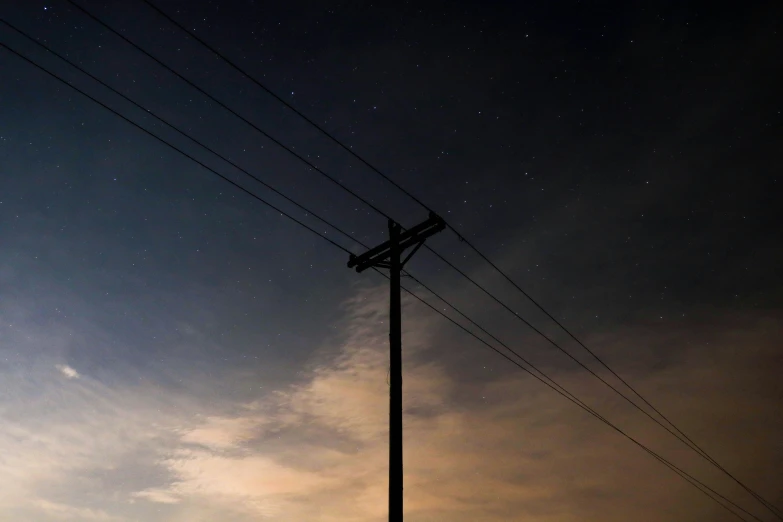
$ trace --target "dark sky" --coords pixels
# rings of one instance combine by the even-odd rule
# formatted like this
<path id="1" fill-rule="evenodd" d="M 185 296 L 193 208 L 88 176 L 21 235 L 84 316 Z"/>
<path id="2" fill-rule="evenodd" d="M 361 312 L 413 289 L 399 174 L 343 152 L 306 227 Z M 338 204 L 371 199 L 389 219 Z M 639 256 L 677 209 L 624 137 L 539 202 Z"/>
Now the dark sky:
<path id="1" fill-rule="evenodd" d="M 779 239 L 783 84 L 779 3 L 750 2 L 724 10 L 710 2 L 632 2 L 193 2 L 159 0 L 162 8 L 444 217 L 716 459 L 770 501 L 783 506 L 781 304 L 783 248 Z M 387 291 L 383 278 L 346 269 L 348 256 L 8 51 L 0 50 L 0 455 L 0 519 L 132 521 L 285 520 L 374 522 L 386 519 Z M 414 522 L 480 520 L 595 521 L 728 521 L 734 518 L 650 457 L 418 303 L 405 301 L 406 519 Z M 1 0 L 1 17 L 370 246 L 385 240 L 386 220 L 67 3 Z M 139 0 L 79 1 L 94 15 L 408 227 L 428 217 L 422 208 Z M 611 419 L 765 521 L 772 516 L 742 490 L 604 387 L 427 251 L 418 252 L 410 271 Z M 326 227 L 0 23 L 0 41 L 323 233 Z M 448 230 L 429 244 L 598 372 L 601 367 Z M 327 235 L 358 254 L 363 248 L 330 230 Z"/>

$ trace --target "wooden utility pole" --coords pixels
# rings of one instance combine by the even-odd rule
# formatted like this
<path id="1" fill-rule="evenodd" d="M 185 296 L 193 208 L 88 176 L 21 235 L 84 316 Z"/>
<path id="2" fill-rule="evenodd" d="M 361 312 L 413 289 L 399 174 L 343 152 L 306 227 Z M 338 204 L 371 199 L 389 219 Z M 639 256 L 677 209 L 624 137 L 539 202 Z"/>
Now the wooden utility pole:
<path id="1" fill-rule="evenodd" d="M 359 256 L 351 255 L 348 264 L 349 268 L 355 267 L 358 273 L 370 268 L 385 268 L 389 269 L 390 289 L 390 330 L 389 334 L 390 348 L 389 471 L 389 522 L 403 522 L 403 468 L 402 391 L 401 328 L 401 291 L 400 282 L 401 272 L 405 264 L 422 245 L 426 239 L 445 228 L 445 222 L 432 212 L 428 220 L 402 233 L 400 225 L 389 219 L 389 240 Z M 413 250 L 401 261 L 403 251 L 412 246 Z"/>

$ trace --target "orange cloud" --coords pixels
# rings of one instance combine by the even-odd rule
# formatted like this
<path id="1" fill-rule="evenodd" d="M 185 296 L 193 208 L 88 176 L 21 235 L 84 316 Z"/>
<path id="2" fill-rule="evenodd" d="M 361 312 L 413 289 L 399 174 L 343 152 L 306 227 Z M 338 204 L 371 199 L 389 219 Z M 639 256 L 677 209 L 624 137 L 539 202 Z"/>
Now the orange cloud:
<path id="1" fill-rule="evenodd" d="M 416 349 L 405 352 L 405 509 L 409 520 L 497 521 L 518 520 L 659 520 L 663 512 L 684 519 L 723 514 L 684 482 L 633 445 L 525 375 L 460 385 L 438 365 L 422 362 Z M 335 357 L 315 368 L 307 379 L 279 392 L 254 406 L 265 413 L 209 420 L 182 436 L 183 443 L 208 437 L 207 449 L 174 451 L 163 463 L 174 478 L 168 491 L 181 498 L 194 497 L 242 507 L 246 512 L 282 520 L 379 520 L 386 514 L 388 417 L 387 340 L 382 318 L 384 292 L 354 300 L 347 310 L 346 340 Z M 676 367 L 646 375 L 637 386 L 655 391 L 656 402 L 696 434 L 719 421 L 755 425 L 776 409 L 768 398 L 750 396 L 725 387 L 726 376 L 737 369 L 730 346 L 711 351 L 711 362 L 705 366 L 699 352 L 690 353 Z M 592 384 L 589 375 L 571 372 L 557 377 L 629 432 L 726 491 L 737 494 L 727 482 L 640 415 Z M 749 446 L 742 455 L 755 456 L 752 463 L 727 458 L 742 477 L 773 476 L 774 468 Z M 483 398 L 455 410 L 447 399 L 459 389 Z M 743 357 L 764 352 L 768 336 L 745 332 L 743 339 L 761 347 L 747 350 Z M 716 455 L 729 455 L 734 442 L 713 436 L 699 438 L 713 441 Z M 407 331 L 419 347 L 427 345 L 428 330 Z M 677 390 L 699 387 L 683 399 Z M 773 435 L 763 440 L 766 450 L 774 447 Z M 314 433 L 318 436 L 297 438 L 296 433 Z M 770 433 L 781 433 L 779 422 Z M 225 454 L 227 447 L 238 452 Z"/>
<path id="2" fill-rule="evenodd" d="M 298 381 L 265 394 L 249 404 L 232 406 L 174 394 L 151 385 L 110 387 L 83 374 L 79 379 L 51 379 L 54 361 L 36 374 L 1 374 L 9 388 L 20 392 L 0 399 L 3 416 L 0 435 L 0 508 L 5 514 L 25 509 L 23 519 L 125 520 L 127 509 L 141 510 L 151 522 L 208 521 L 213 519 L 327 522 L 375 522 L 386 517 L 387 496 L 388 418 L 386 291 L 366 289 L 345 305 L 340 342 L 320 348 L 309 371 Z M 726 514 L 653 459 L 522 372 L 464 381 L 433 359 L 443 341 L 424 310 L 408 303 L 404 353 L 405 507 L 407 521 L 592 521 L 725 520 Z M 670 330 L 664 338 L 633 328 L 600 338 L 601 353 L 718 460 L 769 498 L 779 497 L 779 470 L 783 462 L 783 421 L 779 411 L 780 322 L 755 320 L 744 323 L 727 321 L 707 346 L 693 344 L 691 329 Z M 723 492 L 752 507 L 747 495 L 622 401 L 611 396 L 583 372 L 552 370 L 554 377 L 623 428 Z M 652 347 L 664 342 L 680 349 L 660 367 L 636 362 L 657 359 Z M 95 488 L 95 498 L 73 493 L 68 503 L 49 494 L 76 486 Z M 448 344 L 450 357 L 485 349 L 468 340 Z M 106 478 L 114 473 L 134 477 L 133 487 L 122 490 Z M 628 341 L 640 338 L 647 341 L 630 349 Z M 486 350 L 486 361 L 500 361 Z"/>

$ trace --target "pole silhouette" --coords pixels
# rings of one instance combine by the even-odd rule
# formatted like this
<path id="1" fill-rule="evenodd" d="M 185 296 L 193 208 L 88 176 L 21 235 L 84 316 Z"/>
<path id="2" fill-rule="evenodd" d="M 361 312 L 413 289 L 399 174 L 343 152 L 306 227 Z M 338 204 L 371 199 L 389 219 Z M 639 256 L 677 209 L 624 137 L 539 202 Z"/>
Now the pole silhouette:
<path id="1" fill-rule="evenodd" d="M 389 440 L 389 485 L 388 502 L 389 522 L 403 522 L 403 441 L 402 408 L 401 299 L 400 277 L 404 266 L 421 246 L 427 238 L 444 229 L 446 223 L 432 212 L 429 219 L 402 233 L 400 225 L 390 219 L 388 223 L 389 231 L 389 240 L 359 256 L 351 255 L 348 264 L 349 268 L 355 267 L 358 273 L 370 268 L 385 268 L 389 270 L 390 290 L 390 328 L 389 333 L 390 355 Z M 413 250 L 401 261 L 403 251 L 412 246 Z"/>

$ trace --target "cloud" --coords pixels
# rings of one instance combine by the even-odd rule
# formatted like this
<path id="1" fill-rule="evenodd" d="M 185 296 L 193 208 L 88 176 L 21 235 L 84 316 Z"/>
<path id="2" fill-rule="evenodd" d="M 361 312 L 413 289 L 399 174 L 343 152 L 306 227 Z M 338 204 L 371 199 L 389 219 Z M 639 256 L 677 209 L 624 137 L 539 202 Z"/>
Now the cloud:
<path id="1" fill-rule="evenodd" d="M 723 515 L 676 476 L 630 443 L 525 375 L 459 385 L 439 365 L 425 361 L 423 350 L 405 354 L 405 509 L 409 520 L 599 520 L 659 520 L 662 512 L 670 512 L 685 520 L 698 520 L 707 513 L 718 521 Z M 165 493 L 181 500 L 195 499 L 275 520 L 305 519 L 319 522 L 337 520 L 375 521 L 386 515 L 388 430 L 387 339 L 382 322 L 384 292 L 351 300 L 346 309 L 345 339 L 336 355 L 313 368 L 307 378 L 252 405 L 250 414 L 204 419 L 203 424 L 181 434 L 183 444 L 198 441 L 202 448 L 176 449 L 160 462 L 173 477 Z M 707 365 L 701 351 L 688 350 L 674 366 L 643 376 L 637 387 L 653 390 L 657 403 L 692 434 L 716 424 L 761 425 L 776 409 L 766 393 L 748 394 L 747 381 L 754 373 L 742 370 L 736 388 L 726 388 L 726 376 L 740 370 L 732 356 L 736 347 L 733 343 L 711 348 Z M 731 486 L 619 400 L 609 397 L 582 374 L 564 373 L 560 380 L 630 433 L 692 471 L 725 487 Z M 712 441 L 715 455 L 721 455 L 743 476 L 774 477 L 774 466 L 751 447 L 713 433 L 699 439 Z M 775 334 L 756 325 L 754 330 L 739 329 L 737 342 L 749 343 L 743 357 L 749 362 L 769 357 L 769 343 Z M 419 347 L 427 345 L 427 325 L 419 322 L 416 330 L 407 332 Z M 603 340 L 608 350 L 619 353 L 629 331 Z M 756 443 L 773 449 L 775 433 L 781 434 L 781 421 Z M 450 400 L 457 392 L 474 396 L 457 409 Z M 685 399 L 676 390 L 686 389 L 698 382 Z M 734 449 L 742 457 L 726 459 Z"/>
<path id="2" fill-rule="evenodd" d="M 321 346 L 297 381 L 242 403 L 196 397 L 147 382 L 113 381 L 111 385 L 86 375 L 68 382 L 50 377 L 54 362 L 44 359 L 20 371 L 1 367 L 0 378 L 10 393 L 0 398 L 0 511 L 24 510 L 26 520 L 147 520 L 158 522 L 212 519 L 329 522 L 375 522 L 385 519 L 387 498 L 388 416 L 386 290 L 365 288 L 345 304 L 337 338 Z M 653 459 L 520 371 L 464 381 L 432 356 L 444 342 L 453 358 L 463 351 L 486 350 L 468 340 L 455 344 L 434 327 L 426 310 L 405 302 L 404 403 L 405 510 L 408 521 L 495 521 L 658 520 L 666 516 L 686 521 L 723 520 L 724 514 Z M 695 335 L 692 326 L 669 329 L 665 336 L 634 327 L 609 332 L 595 343 L 610 362 L 721 463 L 773 499 L 783 456 L 779 448 L 783 425 L 778 408 L 780 356 L 775 343 L 782 333 L 776 318 L 723 321 L 719 332 Z M 554 373 L 559 381 L 632 434 L 733 498 L 743 498 L 738 490 L 621 401 L 611 397 L 582 372 L 563 370 Z M 663 342 L 680 348 L 676 357 L 661 360 L 654 350 Z M 629 341 L 640 337 L 648 342 L 629 347 Z M 500 360 L 487 350 L 487 363 Z"/>
<path id="3" fill-rule="evenodd" d="M 131 494 L 131 498 L 138 499 L 147 500 L 151 502 L 165 504 L 176 504 L 180 502 L 181 499 L 168 492 L 158 489 L 151 488 L 146 490 L 135 492 Z"/>
<path id="4" fill-rule="evenodd" d="M 66 378 L 71 379 L 77 379 L 81 376 L 76 370 L 71 367 L 67 365 L 56 365 L 56 367 Z"/>
<path id="5" fill-rule="evenodd" d="M 242 417 L 231 418 L 219 417 L 207 417 L 202 424 L 185 432 L 181 438 L 181 442 L 205 446 L 215 450 L 235 448 L 241 443 L 252 439 L 257 436 L 264 423 L 262 418 Z"/>
<path id="6" fill-rule="evenodd" d="M 0 509 L 4 513 L 17 509 L 26 513 L 20 519 L 37 521 L 41 515 L 74 520 L 116 520 L 117 500 L 131 493 L 123 491 L 125 479 L 114 482 L 108 479 L 115 474 L 128 474 L 129 478 L 144 470 L 142 462 L 136 462 L 136 456 L 166 448 L 167 440 L 176 440 L 172 433 L 187 422 L 187 416 L 180 413 L 186 402 L 173 398 L 153 385 L 112 387 L 84 375 L 67 383 L 49 378 L 51 365 L 45 361 L 15 370 L 0 368 L 0 378 L 9 391 L 0 400 L 3 421 L 0 430 Z"/>
<path id="7" fill-rule="evenodd" d="M 35 504 L 38 508 L 52 518 L 64 520 L 77 520 L 101 522 L 121 522 L 126 519 L 114 516 L 103 511 L 88 508 L 78 507 L 60 503 L 52 502 L 45 500 L 38 500 Z"/>

